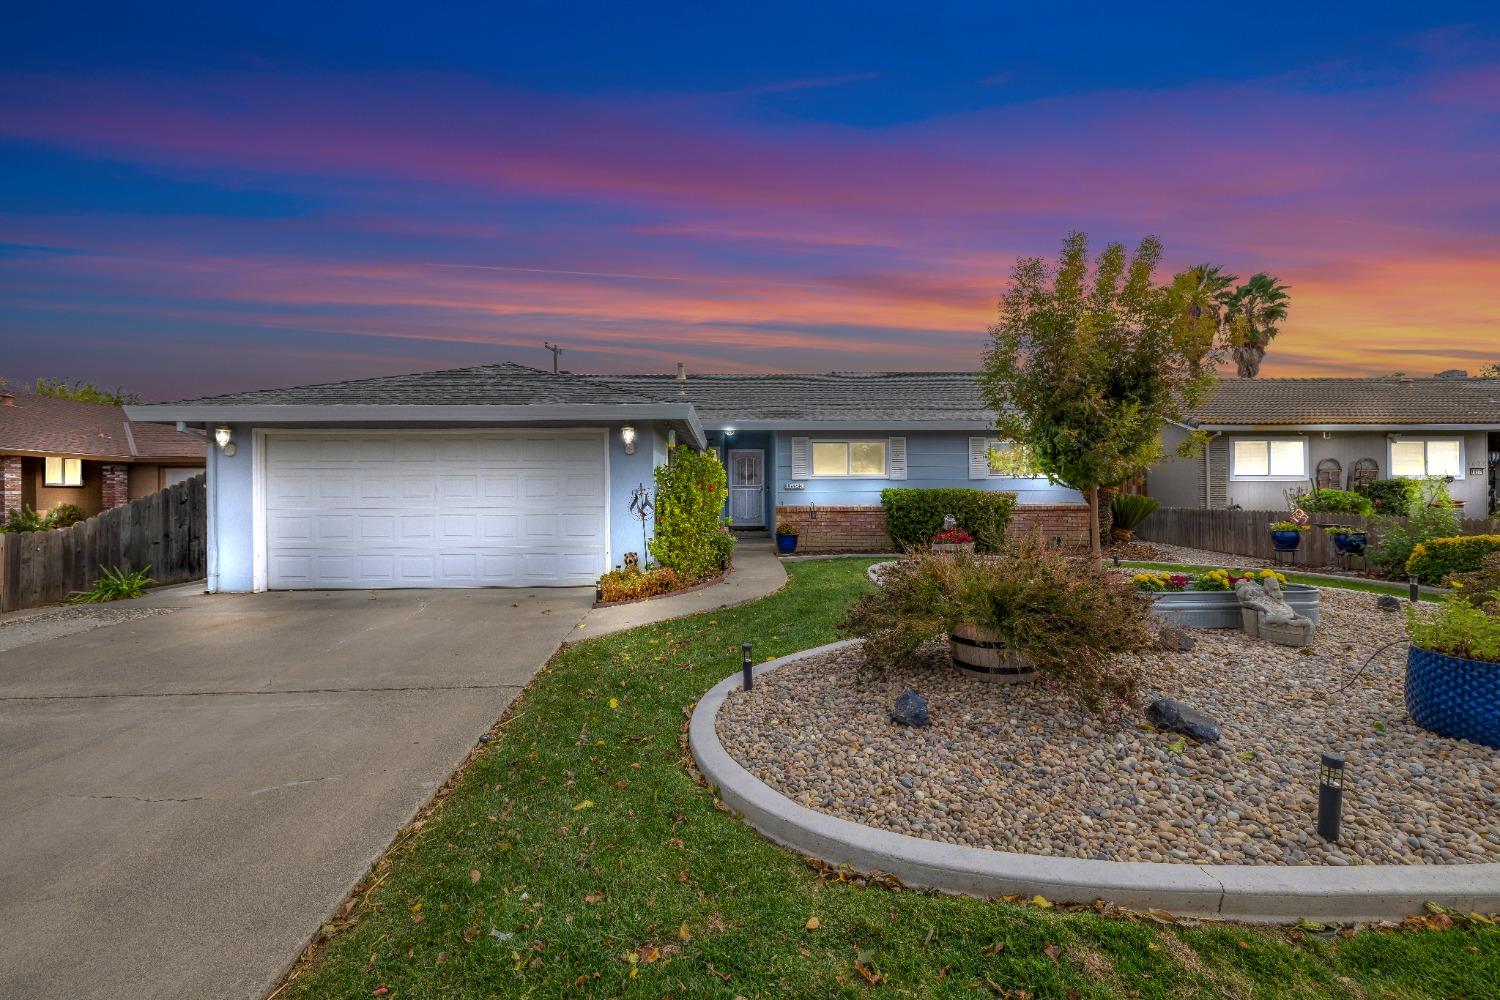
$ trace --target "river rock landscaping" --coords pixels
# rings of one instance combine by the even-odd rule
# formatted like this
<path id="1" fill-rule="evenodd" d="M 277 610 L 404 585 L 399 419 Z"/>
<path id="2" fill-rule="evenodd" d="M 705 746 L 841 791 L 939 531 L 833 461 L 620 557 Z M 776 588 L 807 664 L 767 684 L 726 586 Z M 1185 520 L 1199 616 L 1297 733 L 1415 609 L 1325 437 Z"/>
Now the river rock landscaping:
<path id="1" fill-rule="evenodd" d="M 1195 630 L 1194 649 L 1139 652 L 1150 697 L 1174 698 L 1217 721 L 1221 739 L 1205 745 L 1155 728 L 1135 708 L 1102 715 L 1087 712 L 1046 682 L 1002 688 L 960 676 L 939 645 L 883 676 L 865 667 L 859 645 L 807 657 L 763 676 L 750 693 L 734 692 L 718 714 L 718 734 L 727 751 L 760 780 L 805 806 L 868 825 L 924 838 L 1004 851 L 1107 860 L 1269 865 L 1440 864 L 1500 862 L 1500 751 L 1436 736 L 1412 724 L 1403 705 L 1404 643 L 1391 646 L 1360 667 L 1401 628 L 1371 595 L 1330 589 L 1323 590 L 1322 620 L 1309 650 L 1271 645 L 1231 631 Z M 1342 839 L 1334 846 L 1315 834 L 1317 765 L 1324 750 L 1342 751 L 1348 761 Z M 921 729 L 891 723 L 891 706 L 907 688 L 923 693 L 932 723 Z"/>

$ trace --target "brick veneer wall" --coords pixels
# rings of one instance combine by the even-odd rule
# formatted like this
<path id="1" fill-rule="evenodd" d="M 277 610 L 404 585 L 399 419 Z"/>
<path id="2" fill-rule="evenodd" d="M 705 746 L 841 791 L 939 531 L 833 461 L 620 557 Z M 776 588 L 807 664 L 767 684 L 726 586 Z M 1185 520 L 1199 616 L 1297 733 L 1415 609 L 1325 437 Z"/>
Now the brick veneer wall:
<path id="1" fill-rule="evenodd" d="M 101 465 L 102 486 L 101 490 L 102 508 L 107 511 L 123 505 L 130 500 L 129 485 L 129 469 L 125 464 L 107 463 Z"/>
<path id="2" fill-rule="evenodd" d="M 11 511 L 19 509 L 22 504 L 22 460 L 20 456 L 0 456 L 0 517 L 8 516 Z"/>
<path id="3" fill-rule="evenodd" d="M 776 513 L 777 525 L 790 524 L 799 530 L 798 553 L 839 551 L 868 552 L 890 552 L 895 548 L 886 530 L 884 510 L 880 505 L 778 506 Z M 1022 504 L 1017 507 L 1009 528 L 1009 534 L 1037 533 L 1046 541 L 1059 541 L 1068 547 L 1086 547 L 1088 543 L 1088 506 L 1071 504 Z"/>

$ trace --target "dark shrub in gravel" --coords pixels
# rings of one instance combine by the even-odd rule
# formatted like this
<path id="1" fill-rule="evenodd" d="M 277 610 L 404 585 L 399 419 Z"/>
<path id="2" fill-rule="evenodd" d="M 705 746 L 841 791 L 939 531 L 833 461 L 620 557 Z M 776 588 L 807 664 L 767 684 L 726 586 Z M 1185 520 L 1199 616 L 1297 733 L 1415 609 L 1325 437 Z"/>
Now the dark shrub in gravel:
<path id="1" fill-rule="evenodd" d="M 860 596 L 840 626 L 844 631 L 865 640 L 865 662 L 883 670 L 911 661 L 925 643 L 944 638 L 958 623 L 970 623 L 997 633 L 1010 650 L 1030 658 L 1039 673 L 1075 694 L 1092 708 L 1112 699 L 1129 699 L 1139 681 L 1137 668 L 1118 663 L 1114 655 L 1155 646 L 1158 637 L 1146 603 L 1140 599 L 1129 580 L 1113 577 L 1093 560 L 1071 557 L 1030 537 L 1008 541 L 997 557 L 960 552 L 918 556 L 890 567 L 882 577 L 881 586 Z"/>

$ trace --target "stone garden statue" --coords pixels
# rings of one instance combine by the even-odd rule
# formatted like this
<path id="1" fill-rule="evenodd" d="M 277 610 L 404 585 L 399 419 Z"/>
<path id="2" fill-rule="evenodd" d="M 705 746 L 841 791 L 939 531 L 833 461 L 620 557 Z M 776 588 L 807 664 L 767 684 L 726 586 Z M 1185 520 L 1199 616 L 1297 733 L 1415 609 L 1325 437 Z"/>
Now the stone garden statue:
<path id="1" fill-rule="evenodd" d="M 1311 643 L 1314 625 L 1310 618 L 1297 614 L 1283 598 L 1279 582 L 1273 577 L 1267 577 L 1262 584 L 1247 578 L 1237 581 L 1234 588 L 1244 614 L 1247 633 L 1284 645 L 1303 647 Z"/>

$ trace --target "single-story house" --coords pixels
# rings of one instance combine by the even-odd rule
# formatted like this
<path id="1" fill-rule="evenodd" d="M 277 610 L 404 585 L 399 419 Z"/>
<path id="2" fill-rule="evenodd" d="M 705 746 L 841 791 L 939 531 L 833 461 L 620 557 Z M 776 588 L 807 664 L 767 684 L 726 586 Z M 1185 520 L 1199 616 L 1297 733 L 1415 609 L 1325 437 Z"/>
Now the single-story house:
<path id="1" fill-rule="evenodd" d="M 203 438 L 168 427 L 131 421 L 120 406 L 41 396 L 9 389 L 0 391 L 0 516 L 23 507 L 43 512 L 64 503 L 75 505 L 91 516 L 204 472 L 206 447 Z"/>
<path id="2" fill-rule="evenodd" d="M 1197 457 L 1165 460 L 1148 474 L 1146 491 L 1166 506 L 1260 510 L 1287 510 L 1288 499 L 1313 487 L 1349 489 L 1359 482 L 1395 477 L 1448 476 L 1451 496 L 1464 504 L 1467 516 L 1482 518 L 1500 502 L 1500 379 L 1453 377 L 1420 378 L 1386 377 L 1380 378 L 1268 378 L 1223 380 L 1211 398 L 1192 413 L 1187 427 L 1174 428 L 1165 438 L 1169 449 L 1193 428 L 1209 435 L 1209 445 Z"/>
<path id="3" fill-rule="evenodd" d="M 649 375 L 621 376 L 558 374 L 515 364 L 496 365 L 238 394 L 127 408 L 134 420 L 175 421 L 217 437 L 208 459 L 208 589 L 221 592 L 271 589 L 586 585 L 641 546 L 642 526 L 629 509 L 634 489 L 647 485 L 673 444 L 718 450 L 729 472 L 729 512 L 739 529 L 797 523 L 809 549 L 888 550 L 878 493 L 885 487 L 975 487 L 1019 494 L 1018 525 L 1076 544 L 1087 537 L 1087 509 L 1077 493 L 1039 478 L 1009 479 L 991 467 L 994 422 L 971 375 L 959 373 L 841 373 L 810 375 Z"/>

